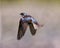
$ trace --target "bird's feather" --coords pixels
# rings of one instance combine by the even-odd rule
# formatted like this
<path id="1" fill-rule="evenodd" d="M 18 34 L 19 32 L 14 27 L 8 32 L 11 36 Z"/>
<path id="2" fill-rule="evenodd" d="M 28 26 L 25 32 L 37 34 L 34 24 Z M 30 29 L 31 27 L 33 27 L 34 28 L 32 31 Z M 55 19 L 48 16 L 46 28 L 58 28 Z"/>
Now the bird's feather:
<path id="1" fill-rule="evenodd" d="M 29 26 L 31 34 L 34 35 L 36 34 L 36 29 L 34 27 L 33 23 L 30 23 Z"/>
<path id="2" fill-rule="evenodd" d="M 19 40 L 23 37 L 27 28 L 27 24 L 25 22 L 23 25 L 22 20 L 20 20 L 19 25 L 17 37 L 18 41 Z"/>

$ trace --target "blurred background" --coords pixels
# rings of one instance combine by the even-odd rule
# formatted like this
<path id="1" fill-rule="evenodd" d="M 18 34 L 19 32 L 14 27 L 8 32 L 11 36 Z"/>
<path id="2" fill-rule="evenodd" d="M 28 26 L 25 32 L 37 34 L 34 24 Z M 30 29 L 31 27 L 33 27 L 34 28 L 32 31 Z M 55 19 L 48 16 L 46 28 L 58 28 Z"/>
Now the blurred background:
<path id="1" fill-rule="evenodd" d="M 60 0 L 0 0 L 0 12 L 1 10 L 0 15 L 1 13 L 0 18 L 1 18 L 0 21 L 0 25 L 1 23 L 0 27 L 1 25 L 0 30 L 3 30 L 0 32 L 1 34 L 0 40 L 1 38 L 0 48 L 60 48 Z M 32 36 L 30 33 L 29 27 L 28 27 L 24 37 L 20 40 L 18 42 L 17 37 L 17 33 L 18 29 L 19 21 L 21 17 L 19 14 L 22 12 L 25 12 L 30 15 L 34 17 L 40 24 L 44 24 L 44 27 L 42 27 L 38 28 L 37 32 L 35 36 Z"/>

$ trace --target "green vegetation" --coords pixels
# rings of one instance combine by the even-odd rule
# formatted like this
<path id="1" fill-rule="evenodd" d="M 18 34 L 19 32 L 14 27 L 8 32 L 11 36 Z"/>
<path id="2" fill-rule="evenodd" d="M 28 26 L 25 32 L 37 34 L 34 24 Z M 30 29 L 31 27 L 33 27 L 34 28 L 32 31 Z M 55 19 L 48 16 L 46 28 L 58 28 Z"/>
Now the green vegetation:
<path id="1" fill-rule="evenodd" d="M 34 1 L 45 2 L 60 2 L 60 0 L 29 0 L 30 1 Z M 14 2 L 21 1 L 25 1 L 23 0 L 0 0 L 2 2 Z M 26 1 L 27 1 L 27 0 L 26 0 Z"/>
<path id="2" fill-rule="evenodd" d="M 0 0 L 2 2 L 13 2 L 20 1 L 22 0 Z"/>
<path id="3" fill-rule="evenodd" d="M 39 3 L 60 3 L 60 0 L 27 0 L 26 1 L 29 1 Z M 0 2 L 7 3 L 17 3 L 20 2 L 18 3 L 25 1 L 26 0 L 24 0 L 0 0 Z"/>
<path id="4" fill-rule="evenodd" d="M 6 4 L 18 3 L 19 1 L 19 3 L 23 1 L 24 0 L 0 0 L 1 3 L 8 3 Z"/>
<path id="5" fill-rule="evenodd" d="M 60 1 L 60 0 L 33 0 L 34 1 L 38 1 L 47 2 L 52 1 L 50 2 L 56 1 Z M 32 1 L 32 0 L 31 0 L 31 1 Z"/>
<path id="6" fill-rule="evenodd" d="M 45 3 L 50 4 L 48 3 L 52 4 L 50 3 L 56 4 L 60 4 L 60 0 L 35 0 L 35 2 L 44 4 Z"/>
<path id="7" fill-rule="evenodd" d="M 21 0 L 0 0 L 3 2 L 14 2 L 19 1 Z"/>

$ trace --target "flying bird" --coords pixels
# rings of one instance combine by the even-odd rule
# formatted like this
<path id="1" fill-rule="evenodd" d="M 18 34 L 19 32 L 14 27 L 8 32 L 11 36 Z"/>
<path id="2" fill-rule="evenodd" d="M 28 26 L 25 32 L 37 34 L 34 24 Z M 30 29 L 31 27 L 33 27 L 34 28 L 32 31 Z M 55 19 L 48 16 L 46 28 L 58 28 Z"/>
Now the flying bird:
<path id="1" fill-rule="evenodd" d="M 17 40 L 20 40 L 24 35 L 26 31 L 28 26 L 29 26 L 31 34 L 34 35 L 36 34 L 37 29 L 35 29 L 34 25 L 35 23 L 37 26 L 41 26 L 39 24 L 35 19 L 35 18 L 32 17 L 32 16 L 25 13 L 20 13 L 20 14 L 22 17 L 19 22 L 18 32 L 17 36 Z M 33 24 L 33 23 L 34 23 L 34 24 Z"/>

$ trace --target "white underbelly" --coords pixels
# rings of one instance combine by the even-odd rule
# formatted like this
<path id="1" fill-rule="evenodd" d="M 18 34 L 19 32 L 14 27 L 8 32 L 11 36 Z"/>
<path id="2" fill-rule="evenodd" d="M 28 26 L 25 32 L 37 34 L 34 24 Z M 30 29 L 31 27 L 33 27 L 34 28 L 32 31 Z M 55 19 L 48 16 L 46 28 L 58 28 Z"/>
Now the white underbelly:
<path id="1" fill-rule="evenodd" d="M 34 28 L 37 29 L 38 29 L 37 25 L 33 23 Z"/>

